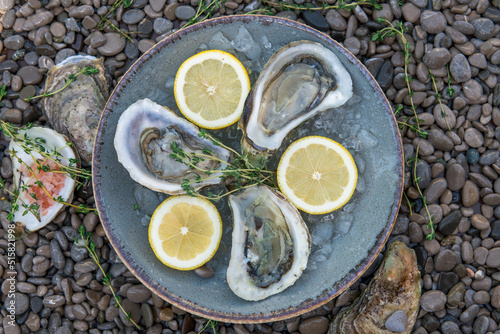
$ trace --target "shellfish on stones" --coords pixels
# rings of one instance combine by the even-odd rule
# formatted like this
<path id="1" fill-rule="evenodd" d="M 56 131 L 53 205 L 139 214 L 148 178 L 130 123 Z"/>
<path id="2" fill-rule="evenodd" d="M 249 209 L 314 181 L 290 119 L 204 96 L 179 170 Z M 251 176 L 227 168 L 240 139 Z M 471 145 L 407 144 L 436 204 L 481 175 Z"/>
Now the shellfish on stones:
<path id="1" fill-rule="evenodd" d="M 395 314 L 402 314 L 406 319 L 406 327 L 398 332 L 407 334 L 411 332 L 418 313 L 421 290 L 421 277 L 417 265 L 415 252 L 398 240 L 389 245 L 384 258 L 368 287 L 364 290 L 361 296 L 346 310 L 338 314 L 330 326 L 328 334 L 363 334 L 367 333 L 378 334 L 390 334 L 395 333 L 386 327 L 388 319 Z"/>
<path id="2" fill-rule="evenodd" d="M 242 143 L 243 150 L 255 161 L 265 161 L 281 144 L 290 131 L 318 113 L 344 104 L 352 95 L 352 79 L 342 63 L 332 51 L 320 44 L 304 40 L 290 43 L 281 48 L 273 54 L 262 70 L 247 99 L 239 126 L 244 132 Z"/>
<path id="3" fill-rule="evenodd" d="M 74 143 L 81 158 L 89 164 L 92 160 L 92 154 L 95 137 L 103 109 L 109 96 L 108 85 L 104 72 L 103 59 L 98 59 L 92 56 L 72 56 L 51 68 L 47 75 L 46 84 L 46 91 L 53 92 L 63 87 L 70 75 L 74 75 L 84 67 L 90 66 L 99 70 L 98 74 L 86 75 L 78 75 L 73 83 L 60 92 L 52 96 L 44 98 L 42 102 L 42 111 L 51 127 L 58 132 L 68 137 Z"/>
<path id="4" fill-rule="evenodd" d="M 11 140 L 9 150 L 12 158 L 13 178 L 14 187 L 20 192 L 14 207 L 14 221 L 17 225 L 16 230 L 23 234 L 38 230 L 52 221 L 64 206 L 63 202 L 72 202 L 76 181 L 66 173 L 52 172 L 61 170 L 60 166 L 50 159 L 45 158 L 37 152 L 20 145 L 17 141 Z M 19 130 L 19 134 L 23 136 L 28 140 L 34 141 L 38 147 L 42 146 L 46 152 L 51 151 L 60 153 L 58 164 L 68 166 L 76 161 L 76 153 L 72 147 L 68 145 L 68 139 L 64 136 L 49 128 L 37 127 Z M 54 201 L 53 198 L 59 198 L 59 201 Z M 42 184 L 42 188 L 38 182 Z"/>
<path id="5" fill-rule="evenodd" d="M 295 283 L 306 267 L 311 245 L 309 232 L 298 210 L 280 193 L 267 186 L 253 186 L 236 195 L 230 195 L 229 200 L 234 222 L 232 237 L 232 245 L 230 261 L 227 271 L 227 281 L 232 291 L 241 298 L 254 301 L 261 300 L 278 293 Z"/>
<path id="6" fill-rule="evenodd" d="M 226 167 L 224 163 L 228 161 L 230 156 L 229 151 L 219 146 L 214 145 L 210 140 L 199 137 L 199 129 L 190 122 L 175 115 L 173 111 L 157 104 L 148 99 L 143 99 L 132 104 L 122 114 L 118 122 L 114 139 L 114 144 L 119 161 L 128 171 L 132 179 L 140 184 L 153 190 L 173 195 L 186 193 L 182 186 L 186 179 L 192 181 L 199 177 L 198 173 L 205 175 L 185 164 L 177 161 L 170 156 L 173 152 L 172 145 L 174 143 L 187 154 L 204 154 L 209 150 L 216 159 L 207 159 L 201 160 L 195 165 L 200 170 L 207 170 L 215 171 L 210 177 L 198 183 L 192 185 L 195 190 L 199 189 L 205 186 L 218 184 L 222 182 L 222 173 L 216 172 Z"/>

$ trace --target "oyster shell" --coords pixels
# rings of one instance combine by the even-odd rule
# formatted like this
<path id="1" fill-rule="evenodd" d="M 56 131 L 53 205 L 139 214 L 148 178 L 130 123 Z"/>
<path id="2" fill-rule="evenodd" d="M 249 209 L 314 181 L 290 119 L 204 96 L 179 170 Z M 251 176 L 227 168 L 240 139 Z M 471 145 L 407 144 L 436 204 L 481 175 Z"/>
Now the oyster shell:
<path id="1" fill-rule="evenodd" d="M 289 132 L 311 117 L 322 111 L 342 105 L 352 96 L 352 83 L 350 75 L 336 55 L 321 44 L 304 40 L 291 43 L 281 48 L 273 54 L 262 70 L 247 99 L 240 126 L 245 133 L 242 142 L 243 150 L 249 153 L 265 159 L 275 150 L 280 147 L 283 140 Z"/>
<path id="2" fill-rule="evenodd" d="M 120 162 L 128 171 L 132 179 L 144 186 L 156 191 L 174 195 L 185 193 L 181 185 L 186 179 L 193 180 L 199 175 L 186 165 L 171 158 L 171 143 L 175 142 L 187 153 L 197 152 L 202 154 L 204 149 L 208 149 L 222 161 L 228 162 L 230 155 L 229 151 L 219 146 L 214 145 L 211 141 L 198 137 L 199 129 L 188 121 L 177 116 L 169 109 L 155 103 L 148 99 L 144 99 L 136 102 L 128 107 L 119 118 L 114 140 L 114 145 Z M 196 164 L 200 169 L 220 170 L 226 167 L 224 163 L 211 159 L 206 159 Z M 213 173 L 209 179 L 192 186 L 196 189 L 209 185 L 221 184 L 221 173 Z M 197 172 L 204 176 L 203 172 Z"/>
<path id="3" fill-rule="evenodd" d="M 37 165 L 47 165 L 52 169 L 59 169 L 53 162 L 44 160 L 42 156 L 35 151 L 27 152 L 16 142 L 11 141 L 9 147 L 12 157 L 13 179 L 14 187 L 20 191 L 17 201 L 18 208 L 14 213 L 14 222 L 18 225 L 17 229 L 23 234 L 38 230 L 52 221 L 63 208 L 63 204 L 52 200 L 36 182 L 38 179 L 43 185 L 53 198 L 61 197 L 64 202 L 71 202 L 76 184 L 75 180 L 66 174 L 37 170 Z M 26 130 L 20 130 L 19 134 L 27 137 L 48 150 L 58 151 L 61 155 L 60 163 L 66 166 L 70 165 L 70 159 L 76 160 L 76 153 L 72 147 L 67 145 L 68 139 L 50 128 L 34 127 Z M 25 205 L 38 204 L 39 210 L 26 210 Z M 29 171 L 28 166 L 35 172 L 36 177 Z"/>
<path id="4" fill-rule="evenodd" d="M 403 311 L 408 320 L 406 329 L 400 333 L 410 333 L 417 316 L 419 307 L 421 290 L 421 279 L 417 264 L 415 252 L 399 241 L 395 241 L 388 246 L 384 259 L 374 277 L 361 296 L 354 302 L 350 308 L 338 314 L 330 326 L 328 334 L 363 334 L 367 333 L 380 334 L 392 334 L 393 332 L 385 327 L 387 319 L 397 312 Z"/>
<path id="5" fill-rule="evenodd" d="M 280 193 L 266 186 L 253 186 L 236 195 L 229 195 L 229 203 L 232 211 L 234 223 L 232 237 L 232 245 L 231 256 L 227 272 L 227 281 L 232 291 L 241 298 L 254 301 L 261 300 L 278 293 L 295 283 L 306 267 L 311 245 L 309 232 L 298 210 Z"/>
<path id="6" fill-rule="evenodd" d="M 69 75 L 75 74 L 82 68 L 89 66 L 99 69 L 99 73 L 91 75 L 78 75 L 73 83 L 62 91 L 51 97 L 44 98 L 42 102 L 42 111 L 51 127 L 60 133 L 67 136 L 75 145 L 81 158 L 89 164 L 92 160 L 92 153 L 97 129 L 103 109 L 109 96 L 108 85 L 104 72 L 103 59 L 97 59 L 91 56 L 72 56 L 53 67 L 48 73 L 45 85 L 47 91 L 53 92 L 63 87 Z"/>

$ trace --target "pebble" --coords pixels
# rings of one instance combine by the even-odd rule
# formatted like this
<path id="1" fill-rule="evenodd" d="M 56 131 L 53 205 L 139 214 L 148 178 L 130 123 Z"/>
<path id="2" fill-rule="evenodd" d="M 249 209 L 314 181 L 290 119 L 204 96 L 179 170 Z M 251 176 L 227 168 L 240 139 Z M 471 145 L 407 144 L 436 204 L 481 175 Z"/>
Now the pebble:
<path id="1" fill-rule="evenodd" d="M 94 48 L 96 49 L 106 44 L 106 40 L 107 41 L 103 34 L 100 31 L 96 30 L 90 34 L 90 45 Z"/>
<path id="2" fill-rule="evenodd" d="M 135 285 L 131 287 L 127 290 L 127 297 L 131 302 L 138 303 L 142 303 L 149 299 L 151 297 L 151 293 L 149 289 L 147 289 L 144 285 L 138 284 L 140 285 Z"/>
<path id="3" fill-rule="evenodd" d="M 106 33 L 105 32 L 104 37 L 106 39 L 106 43 L 103 45 L 97 48 L 97 49 L 102 55 L 107 56 L 114 56 L 121 52 L 125 47 L 125 39 L 121 38 L 120 34 L 116 33 Z"/>
<path id="4" fill-rule="evenodd" d="M 41 82 L 43 78 L 37 67 L 32 66 L 25 66 L 20 69 L 17 73 L 17 74 L 22 80 L 25 85 L 35 85 Z"/>
<path id="5" fill-rule="evenodd" d="M 437 34 L 445 30 L 446 24 L 446 18 L 441 12 L 437 12 L 429 10 L 424 10 L 420 16 L 420 22 L 422 27 L 427 33 L 432 34 Z"/>
<path id="6" fill-rule="evenodd" d="M 400 310 L 395 312 L 386 320 L 385 325 L 386 329 L 390 331 L 398 333 L 405 332 L 407 328 L 408 319 L 407 315 L 405 311 Z"/>
<path id="7" fill-rule="evenodd" d="M 19 35 L 14 35 L 4 39 L 3 43 L 5 48 L 8 49 L 13 50 L 17 50 L 21 49 L 24 45 L 25 40 L 23 36 Z"/>
<path id="8" fill-rule="evenodd" d="M 329 320 L 325 317 L 321 316 L 310 318 L 309 318 L 301 322 L 299 326 L 299 332 L 302 334 L 323 334 L 327 332 L 328 328 Z"/>
<path id="9" fill-rule="evenodd" d="M 41 27 L 46 25 L 52 21 L 54 17 L 53 13 L 49 11 L 41 11 L 27 18 L 23 25 L 23 30 L 26 31 L 30 31 Z"/>
<path id="10" fill-rule="evenodd" d="M 486 265 L 491 268 L 500 268 L 500 248 L 494 248 L 489 251 L 488 256 L 486 261 Z"/>
<path id="11" fill-rule="evenodd" d="M 446 296 L 443 292 L 435 290 L 431 290 L 433 291 L 428 291 L 422 294 L 420 303 L 422 308 L 423 309 L 428 312 L 434 312 L 442 310 L 444 308 L 446 301 Z"/>
<path id="12" fill-rule="evenodd" d="M 471 20 L 471 22 L 472 26 L 473 25 L 475 29 L 474 36 L 479 39 L 485 41 L 492 37 L 493 37 L 494 31 L 494 23 L 491 19 L 485 18 L 478 18 Z"/>
<path id="13" fill-rule="evenodd" d="M 65 304 L 65 300 L 64 296 L 60 295 L 53 295 L 45 297 L 44 296 L 43 302 L 44 306 L 50 308 L 56 308 Z"/>
<path id="14" fill-rule="evenodd" d="M 453 164 L 448 167 L 448 168 L 446 172 L 446 177 L 448 188 L 452 191 L 459 191 L 464 186 L 466 178 L 465 171 L 463 167 L 459 164 Z"/>
<path id="15" fill-rule="evenodd" d="M 464 55 L 459 53 L 459 54 L 455 55 L 452 60 L 450 66 L 450 71 L 454 79 L 458 82 L 465 82 L 471 79 L 471 71 L 468 60 L 467 59 Z"/>
<path id="16" fill-rule="evenodd" d="M 452 235 L 453 233 L 457 228 L 462 218 L 462 214 L 458 210 L 451 213 L 442 219 L 438 226 L 438 229 L 442 234 L 447 235 Z"/>
<path id="17" fill-rule="evenodd" d="M 392 82 L 393 72 L 393 65 L 388 61 L 383 63 L 379 70 L 377 75 L 376 76 L 377 81 L 383 90 L 387 90 L 390 86 Z"/>
<path id="18" fill-rule="evenodd" d="M 346 30 L 347 26 L 347 22 L 346 20 L 338 11 L 334 10 L 330 10 L 326 13 L 325 18 L 327 23 L 331 29 L 336 31 L 340 31 L 342 32 Z"/>
<path id="19" fill-rule="evenodd" d="M 159 35 L 162 35 L 168 32 L 173 28 L 173 22 L 165 18 L 158 18 L 154 20 L 153 27 L 154 31 Z"/>
<path id="20" fill-rule="evenodd" d="M 484 142 L 484 138 L 480 131 L 474 128 L 470 128 L 465 131 L 464 138 L 465 141 L 470 147 L 477 148 L 482 146 Z"/>
<path id="21" fill-rule="evenodd" d="M 196 12 L 194 8 L 190 6 L 179 6 L 174 9 L 175 14 L 175 17 L 181 20 L 186 20 L 186 21 L 190 19 L 194 16 L 195 16 Z M 165 15 L 168 19 L 172 20 L 172 18 L 168 17 L 165 13 Z"/>
<path id="22" fill-rule="evenodd" d="M 427 188 L 425 189 L 424 194 L 428 202 L 428 203 L 432 203 L 436 201 L 444 192 L 447 188 L 447 182 L 445 178 L 438 178 L 433 180 L 432 180 Z"/>
<path id="23" fill-rule="evenodd" d="M 143 53 L 147 52 L 148 50 L 156 44 L 155 41 L 151 40 L 148 40 L 144 39 L 140 41 L 139 40 L 138 47 L 139 51 Z"/>
<path id="24" fill-rule="evenodd" d="M 144 18 L 145 14 L 144 12 L 138 9 L 129 9 L 124 12 L 122 16 L 122 21 L 126 24 L 132 25 L 133 24 L 137 24 Z"/>
<path id="25" fill-rule="evenodd" d="M 451 58 L 451 54 L 450 53 L 447 49 L 443 48 L 436 48 L 429 51 L 424 55 L 423 60 L 424 64 L 429 68 L 433 69 L 437 69 L 442 67 L 449 62 L 450 62 Z"/>
<path id="26" fill-rule="evenodd" d="M 435 270 L 439 272 L 444 272 L 452 270 L 455 266 L 459 260 L 457 256 L 453 251 L 447 249 L 438 253 L 438 254 L 435 258 Z"/>

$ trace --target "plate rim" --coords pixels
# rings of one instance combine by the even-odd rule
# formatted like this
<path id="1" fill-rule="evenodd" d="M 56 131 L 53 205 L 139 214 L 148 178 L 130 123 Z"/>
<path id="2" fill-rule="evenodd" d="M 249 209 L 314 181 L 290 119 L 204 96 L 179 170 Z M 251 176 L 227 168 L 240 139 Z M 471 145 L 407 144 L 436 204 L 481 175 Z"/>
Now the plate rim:
<path id="1" fill-rule="evenodd" d="M 121 78 L 110 95 L 100 119 L 94 145 L 92 163 L 92 180 L 95 202 L 105 233 L 120 259 L 138 280 L 154 293 L 171 304 L 198 316 L 225 322 L 236 323 L 263 323 L 283 320 L 300 315 L 317 308 L 338 296 L 359 279 L 375 260 L 386 244 L 396 220 L 402 198 L 404 178 L 404 163 L 402 141 L 395 117 L 389 102 L 373 76 L 355 56 L 337 42 L 325 34 L 301 23 L 287 19 L 273 16 L 253 15 L 233 15 L 209 19 L 179 30 L 156 44 L 139 58 L 127 71 Z M 195 31 L 215 26 L 235 22 L 249 23 L 256 20 L 265 26 L 275 23 L 285 25 L 308 33 L 318 38 L 324 43 L 332 46 L 350 62 L 357 67 L 367 80 L 384 106 L 385 112 L 389 115 L 392 130 L 397 138 L 396 147 L 399 163 L 396 171 L 399 185 L 395 191 L 395 197 L 391 207 L 388 223 L 376 237 L 376 241 L 373 247 L 368 250 L 368 256 L 350 270 L 348 274 L 330 288 L 325 290 L 314 299 L 310 298 L 298 305 L 266 313 L 255 312 L 251 314 L 232 313 L 213 310 L 183 299 L 171 293 L 164 287 L 153 281 L 142 268 L 130 258 L 130 254 L 117 247 L 119 240 L 108 224 L 109 218 L 106 213 L 102 200 L 100 166 L 99 161 L 107 120 L 129 80 L 148 60 L 170 44 Z"/>

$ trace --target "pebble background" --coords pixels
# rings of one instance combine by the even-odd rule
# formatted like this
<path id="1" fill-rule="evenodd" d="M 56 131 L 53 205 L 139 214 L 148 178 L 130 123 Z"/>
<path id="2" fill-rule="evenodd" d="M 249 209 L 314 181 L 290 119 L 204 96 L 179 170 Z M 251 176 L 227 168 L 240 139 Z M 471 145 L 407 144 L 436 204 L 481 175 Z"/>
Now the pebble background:
<path id="1" fill-rule="evenodd" d="M 399 239 L 416 251 L 423 284 L 421 308 L 413 333 L 479 334 L 500 333 L 500 150 L 500 0 L 406 0 L 401 4 L 396 0 L 388 0 L 379 11 L 370 6 L 357 7 L 353 12 L 331 10 L 306 12 L 278 11 L 276 15 L 309 24 L 340 42 L 367 65 L 393 105 L 404 104 L 400 120 L 412 115 L 403 73 L 404 57 L 396 38 L 387 38 L 382 42 L 371 42 L 371 35 L 381 27 L 377 18 L 404 22 L 412 55 L 408 70 L 412 77 L 413 99 L 424 128 L 430 133 L 427 139 L 418 139 L 412 131 L 402 131 L 405 157 L 412 157 L 418 144 L 421 158 L 415 170 L 437 225 L 436 240 L 426 240 L 428 216 L 411 181 L 412 174 L 407 166 L 405 193 L 414 204 L 412 215 L 404 202 L 389 242 Z M 115 305 L 109 289 L 102 285 L 102 276 L 86 251 L 73 242 L 78 227 L 83 224 L 92 234 L 98 253 L 105 261 L 102 267 L 114 277 L 112 283 L 135 321 L 140 322 L 146 333 L 195 333 L 201 331 L 206 320 L 186 313 L 151 294 L 124 266 L 108 242 L 96 214 L 77 214 L 74 209 L 67 209 L 44 228 L 16 242 L 17 263 L 16 327 L 0 328 L 0 333 L 132 333 L 136 331 Z M 87 54 L 105 57 L 105 64 L 113 79 L 113 85 L 139 56 L 160 40 L 180 27 L 195 14 L 198 0 L 135 0 L 130 8 L 119 7 L 112 22 L 123 30 L 132 32 L 133 44 L 111 29 L 96 30 L 100 17 L 108 12 L 115 0 L 0 0 L 0 84 L 8 86 L 0 118 L 17 125 L 33 122 L 45 124 L 38 102 L 26 103 L 23 99 L 42 92 L 46 72 L 55 64 L 74 54 Z M 217 324 L 217 333 L 282 333 L 325 334 L 330 318 L 354 300 L 367 285 L 376 266 L 381 261 L 381 255 L 370 271 L 340 296 L 321 307 L 300 317 L 274 323 L 251 325 Z M 257 0 L 228 0 L 215 16 L 248 12 L 261 6 Z M 9 185 L 12 181 L 11 161 L 3 152 L 7 142 L 2 136 L 0 143 L 1 176 Z M 7 304 L 6 255 L 0 261 L 1 302 Z M 396 312 L 385 325 L 396 332 L 405 327 L 407 318 Z M 0 254 L 7 254 L 6 212 L 1 212 Z M 447 119 L 442 115 L 429 75 L 429 69 L 434 73 Z M 85 187 L 77 192 L 78 201 L 93 204 L 92 187 Z M 455 94 L 451 99 L 447 94 L 447 63 L 451 74 L 451 81 Z M 6 310 L 1 308 L 0 321 L 6 326 Z M 304 4 L 304 0 L 288 0 L 287 3 Z M 206 269 L 199 269 L 199 275 L 211 275 Z M 335 0 L 322 0 L 331 5 Z"/>

